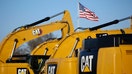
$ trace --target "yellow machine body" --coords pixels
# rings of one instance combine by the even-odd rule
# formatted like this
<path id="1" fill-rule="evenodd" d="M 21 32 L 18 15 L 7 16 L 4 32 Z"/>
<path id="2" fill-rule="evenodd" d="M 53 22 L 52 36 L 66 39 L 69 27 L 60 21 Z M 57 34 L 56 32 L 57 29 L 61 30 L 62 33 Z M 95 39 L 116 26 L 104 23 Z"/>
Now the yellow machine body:
<path id="1" fill-rule="evenodd" d="M 132 73 L 131 69 L 132 63 L 131 64 L 132 60 L 132 45 L 122 45 L 118 47 L 101 48 L 99 49 L 97 62 L 97 69 L 96 74 L 130 74 Z M 80 58 L 77 57 L 73 57 L 69 58 L 62 58 L 56 59 L 58 58 L 54 59 L 49 59 L 46 63 L 46 64 L 45 70 L 46 74 L 54 73 L 52 74 L 62 74 L 60 73 L 67 74 L 82 74 L 80 73 L 79 72 L 79 63 L 78 59 Z M 86 72 L 90 72 L 90 70 L 88 66 L 87 65 L 84 69 L 84 73 Z M 53 66 L 56 65 L 55 67 Z M 95 74 L 94 72 L 93 74 Z M 55 68 L 52 68 L 53 67 Z"/>
<path id="2" fill-rule="evenodd" d="M 30 68 L 29 64 L 24 63 L 26 64 L 22 63 L 24 64 L 20 63 L 15 63 L 13 64 L 7 63 L 5 64 L 1 64 L 0 69 L 0 73 L 3 74 L 34 74 L 33 70 Z"/>
<path id="3" fill-rule="evenodd" d="M 99 57 L 97 64 L 97 74 L 106 74 L 104 73 L 109 74 L 130 74 L 132 73 L 131 69 L 132 63 L 131 64 L 132 60 L 132 45 L 121 45 L 118 47 L 113 47 L 105 48 L 101 48 L 98 54 L 98 59 Z"/>

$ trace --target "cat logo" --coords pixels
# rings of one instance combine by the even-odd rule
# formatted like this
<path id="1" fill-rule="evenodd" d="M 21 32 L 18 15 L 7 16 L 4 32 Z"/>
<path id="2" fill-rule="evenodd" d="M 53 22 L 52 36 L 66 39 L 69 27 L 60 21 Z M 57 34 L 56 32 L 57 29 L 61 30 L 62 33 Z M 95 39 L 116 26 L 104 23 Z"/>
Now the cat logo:
<path id="1" fill-rule="evenodd" d="M 92 70 L 92 65 L 93 55 L 89 55 L 85 56 L 82 56 L 81 59 L 81 72 L 91 72 Z"/>
<path id="2" fill-rule="evenodd" d="M 56 74 L 56 70 L 57 66 L 56 64 L 51 64 L 49 65 L 48 66 L 48 74 Z"/>
<path id="3" fill-rule="evenodd" d="M 32 34 L 35 35 L 41 35 L 42 34 L 42 30 L 40 29 L 36 29 L 32 31 Z"/>
<path id="4" fill-rule="evenodd" d="M 17 74 L 28 74 L 28 70 L 25 68 L 17 68 Z"/>

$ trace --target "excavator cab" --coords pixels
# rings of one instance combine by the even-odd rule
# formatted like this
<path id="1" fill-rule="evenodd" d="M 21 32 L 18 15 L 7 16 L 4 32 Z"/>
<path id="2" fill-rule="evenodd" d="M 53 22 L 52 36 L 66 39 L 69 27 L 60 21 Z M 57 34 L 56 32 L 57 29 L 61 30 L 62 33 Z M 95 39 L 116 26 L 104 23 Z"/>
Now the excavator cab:
<path id="1" fill-rule="evenodd" d="M 132 56 L 131 51 L 132 53 L 132 34 L 117 34 L 115 35 L 111 35 L 103 36 L 95 38 L 85 39 L 83 42 L 83 48 L 81 52 L 80 51 L 79 60 L 79 74 L 121 74 L 123 73 L 130 74 L 132 73 L 130 69 L 128 69 L 132 66 L 131 62 L 132 62 L 131 58 Z"/>
<path id="2" fill-rule="evenodd" d="M 15 63 L 13 64 L 18 63 L 28 63 L 33 71 L 34 71 L 35 74 L 38 74 L 43 66 L 44 66 L 46 60 L 49 59 L 50 56 L 40 55 L 15 55 L 11 58 L 13 59 L 9 59 L 5 62 L 8 63 Z"/>

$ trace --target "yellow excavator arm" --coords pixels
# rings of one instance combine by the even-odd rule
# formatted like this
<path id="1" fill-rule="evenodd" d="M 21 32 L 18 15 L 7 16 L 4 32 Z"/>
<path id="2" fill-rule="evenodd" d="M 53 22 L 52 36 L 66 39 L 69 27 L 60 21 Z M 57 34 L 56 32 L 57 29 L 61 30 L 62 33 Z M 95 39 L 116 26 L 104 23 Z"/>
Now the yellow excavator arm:
<path id="1" fill-rule="evenodd" d="M 24 43 L 37 38 L 42 36 L 53 32 L 59 30 L 61 30 L 62 34 L 62 38 L 68 35 L 68 34 L 70 35 L 74 30 L 70 15 L 70 14 L 66 9 L 66 11 L 59 13 L 53 16 L 49 17 L 46 18 L 36 22 L 29 25 L 23 26 L 18 29 L 17 29 L 11 33 L 1 42 L 0 47 L 0 61 L 5 62 L 6 60 L 11 58 L 15 49 L 16 49 L 23 44 L 24 44 Z M 64 13 L 64 15 L 61 21 L 53 22 L 49 24 L 44 25 L 36 26 L 35 25 L 40 23 L 44 21 L 54 17 L 60 14 L 61 14 Z"/>

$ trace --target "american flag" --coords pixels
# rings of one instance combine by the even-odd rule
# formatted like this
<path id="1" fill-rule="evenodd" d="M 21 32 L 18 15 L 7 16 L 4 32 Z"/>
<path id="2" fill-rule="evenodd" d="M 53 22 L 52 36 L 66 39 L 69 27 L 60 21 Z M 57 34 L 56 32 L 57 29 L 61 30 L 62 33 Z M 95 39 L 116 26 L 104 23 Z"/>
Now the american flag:
<path id="1" fill-rule="evenodd" d="M 96 21 L 98 21 L 98 16 L 95 15 L 94 12 L 90 11 L 89 9 L 85 7 L 80 3 L 79 4 L 79 17 L 81 18 L 85 18 L 89 20 Z"/>

